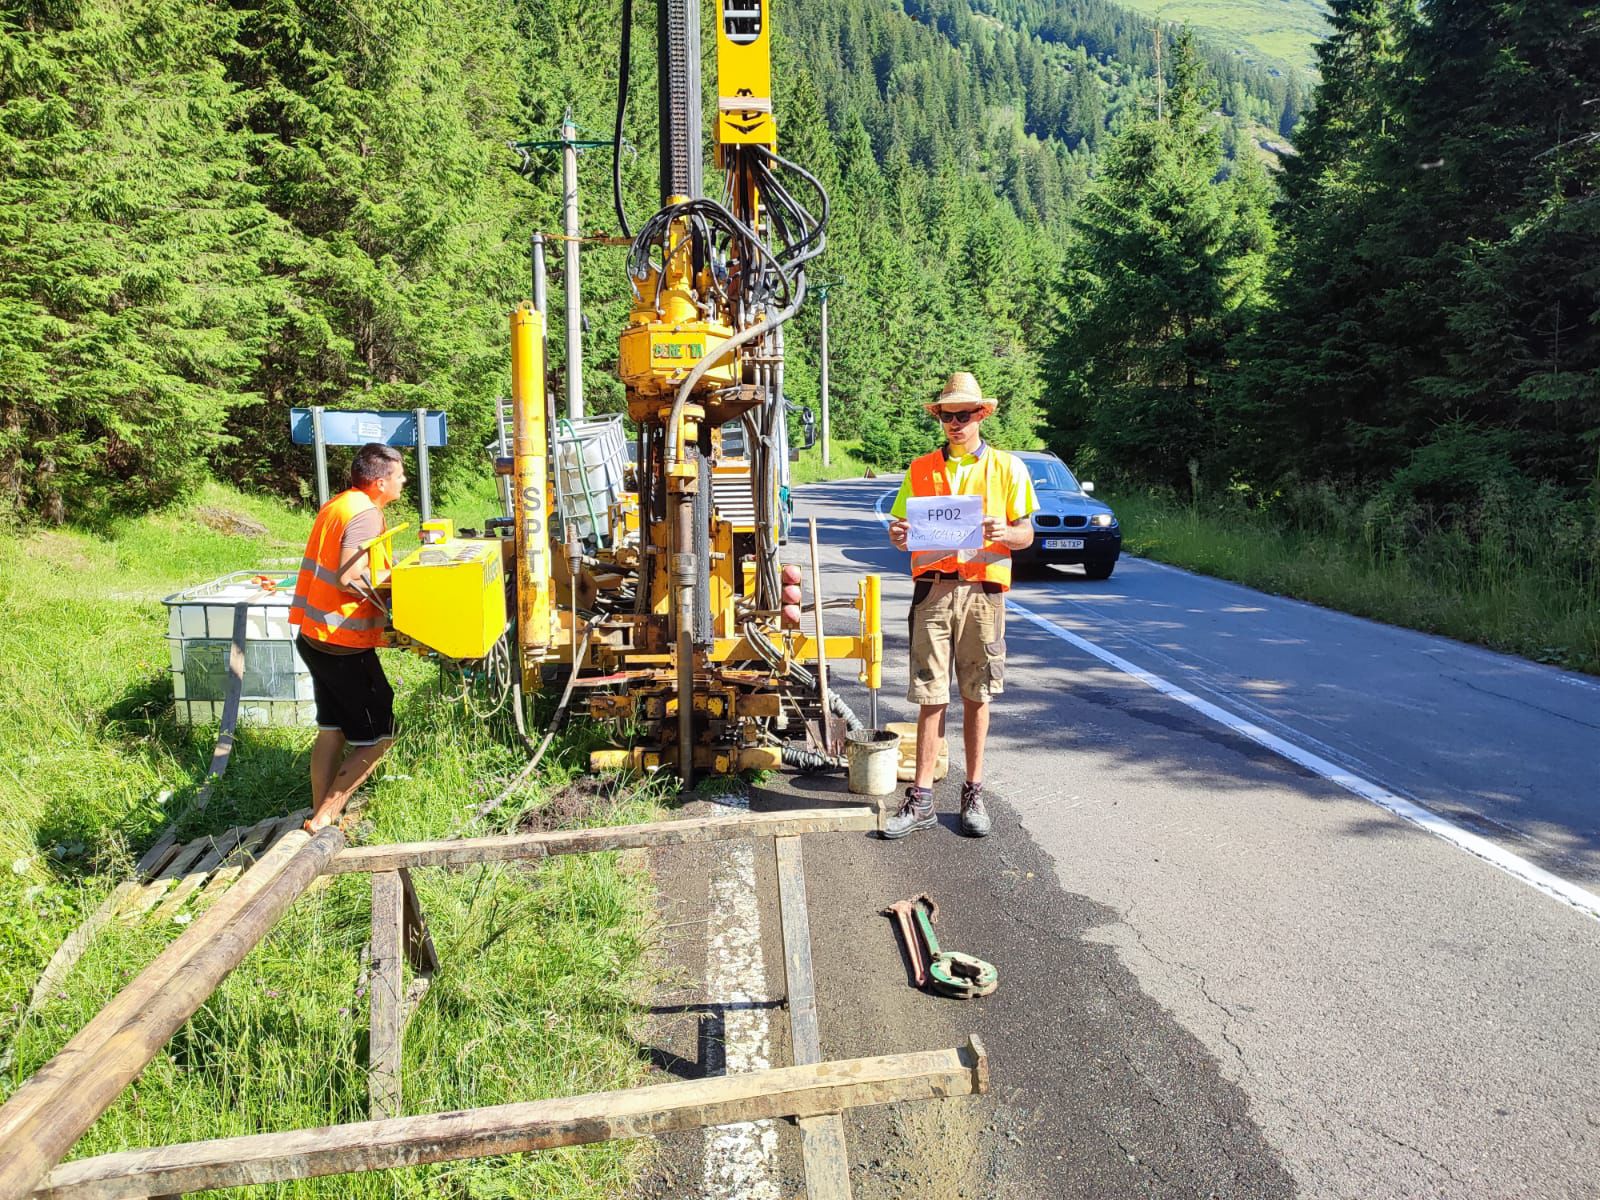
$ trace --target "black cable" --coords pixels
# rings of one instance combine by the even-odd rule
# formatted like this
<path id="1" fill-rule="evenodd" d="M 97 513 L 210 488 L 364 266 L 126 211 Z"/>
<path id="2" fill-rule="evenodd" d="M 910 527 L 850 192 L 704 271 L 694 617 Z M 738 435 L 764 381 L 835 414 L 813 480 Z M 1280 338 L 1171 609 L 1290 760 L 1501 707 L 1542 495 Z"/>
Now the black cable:
<path id="1" fill-rule="evenodd" d="M 633 237 L 623 207 L 620 157 L 623 139 L 622 132 L 629 91 L 629 79 L 631 67 L 631 0 L 621 0 L 620 74 L 613 143 L 613 196 L 615 209 L 622 237 Z"/>
<path id="2" fill-rule="evenodd" d="M 765 281 L 766 271 L 759 267 L 753 271 L 747 290 L 762 299 L 774 298 L 779 307 L 788 307 L 794 295 L 794 282 L 785 266 L 747 225 L 721 204 L 706 198 L 697 198 L 661 208 L 649 219 L 634 238 L 629 255 L 629 271 L 635 279 L 647 279 L 651 266 L 650 249 L 668 236 L 671 224 L 680 219 L 703 218 L 708 226 L 722 232 L 731 243 L 738 242 L 753 248 L 755 255 L 739 256 L 739 261 L 749 263 L 754 259 L 769 266 L 782 287 L 770 288 Z"/>
<path id="3" fill-rule="evenodd" d="M 815 189 L 820 199 L 822 212 L 820 218 L 814 215 L 794 198 L 788 190 L 765 163 L 759 163 L 769 191 L 797 214 L 801 225 L 808 230 L 804 237 L 786 249 L 784 259 L 789 265 L 810 260 L 822 252 L 826 244 L 826 230 L 830 217 L 831 204 L 827 191 L 816 177 L 798 165 L 769 151 L 765 154 L 773 162 L 798 174 Z M 806 250 L 813 241 L 817 243 L 813 248 Z"/>
<path id="4" fill-rule="evenodd" d="M 819 249 L 808 254 L 804 250 L 822 235 L 822 230 L 814 217 L 790 195 L 779 179 L 757 159 L 755 174 L 767 200 L 766 213 L 783 247 L 777 257 L 789 267 L 815 256 Z M 798 238 L 790 232 L 791 223 L 799 233 Z"/>

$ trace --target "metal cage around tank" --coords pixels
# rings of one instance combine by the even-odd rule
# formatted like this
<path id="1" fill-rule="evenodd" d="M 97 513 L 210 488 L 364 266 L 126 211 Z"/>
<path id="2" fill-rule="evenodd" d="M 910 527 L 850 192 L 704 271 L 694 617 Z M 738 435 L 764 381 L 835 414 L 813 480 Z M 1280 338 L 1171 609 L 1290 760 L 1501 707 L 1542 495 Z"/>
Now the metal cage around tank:
<path id="1" fill-rule="evenodd" d="M 169 664 L 177 723 L 184 725 L 205 725 L 222 719 L 229 674 L 229 658 L 236 640 L 241 643 L 244 663 L 239 722 L 248 725 L 308 726 L 316 724 L 311 677 L 292 644 L 295 634 L 287 619 L 295 585 L 295 573 L 275 568 L 261 571 L 241 570 L 173 594 L 163 599 L 168 613 Z"/>

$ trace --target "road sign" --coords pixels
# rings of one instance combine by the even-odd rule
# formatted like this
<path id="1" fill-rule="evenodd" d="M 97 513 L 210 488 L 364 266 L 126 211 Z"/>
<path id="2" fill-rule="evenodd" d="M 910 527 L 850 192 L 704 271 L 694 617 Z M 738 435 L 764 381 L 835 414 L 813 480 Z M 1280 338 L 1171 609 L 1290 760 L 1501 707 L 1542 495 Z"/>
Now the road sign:
<path id="1" fill-rule="evenodd" d="M 382 411 L 336 410 L 323 408 L 321 412 L 322 440 L 324 445 L 357 446 L 376 441 L 398 448 L 417 446 L 418 410 Z M 290 414 L 290 430 L 293 443 L 299 445 L 315 445 L 313 410 L 309 408 L 293 408 Z M 423 423 L 427 447 L 438 448 L 447 446 L 447 421 L 445 412 L 426 410 Z"/>
<path id="2" fill-rule="evenodd" d="M 332 410 L 316 406 L 309 408 L 292 408 L 290 414 L 290 433 L 293 444 L 314 446 L 319 505 L 327 503 L 330 493 L 326 452 L 327 445 L 358 446 L 376 442 L 393 447 L 416 447 L 418 458 L 419 513 L 424 522 L 431 517 L 431 489 L 428 450 L 447 446 L 446 413 L 422 408 L 411 410 Z"/>

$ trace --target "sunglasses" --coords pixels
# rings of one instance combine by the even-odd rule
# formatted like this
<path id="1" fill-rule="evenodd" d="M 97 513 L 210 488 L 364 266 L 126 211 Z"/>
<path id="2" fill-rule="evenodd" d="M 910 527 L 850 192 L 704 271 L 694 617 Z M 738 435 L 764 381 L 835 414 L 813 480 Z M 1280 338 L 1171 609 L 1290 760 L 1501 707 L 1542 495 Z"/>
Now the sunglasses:
<path id="1" fill-rule="evenodd" d="M 982 408 L 956 411 L 939 410 L 938 417 L 941 423 L 965 423 L 977 418 L 983 413 Z"/>

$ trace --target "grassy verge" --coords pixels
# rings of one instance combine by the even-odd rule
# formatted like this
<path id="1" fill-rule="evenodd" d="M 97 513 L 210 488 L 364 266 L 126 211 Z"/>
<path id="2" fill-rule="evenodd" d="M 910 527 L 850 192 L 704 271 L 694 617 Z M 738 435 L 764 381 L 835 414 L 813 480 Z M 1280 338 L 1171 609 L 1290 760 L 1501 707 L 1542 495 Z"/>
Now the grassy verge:
<path id="1" fill-rule="evenodd" d="M 823 467 L 820 444 L 802 452 L 799 458 L 791 464 L 791 482 L 796 485 L 842 479 L 862 478 L 868 470 L 867 464 L 857 456 L 859 442 L 848 442 L 833 438 L 830 455 L 831 461 L 827 467 Z"/>
<path id="2" fill-rule="evenodd" d="M 1441 531 L 1401 540 L 1382 528 L 1344 531 L 1299 528 L 1234 505 L 1190 505 L 1148 494 L 1130 492 L 1107 499 L 1118 511 L 1127 550 L 1167 563 L 1394 624 L 1451 637 L 1576 670 L 1600 674 L 1600 593 L 1556 554 L 1560 531 L 1551 530 L 1549 543 L 1533 537 L 1518 547 L 1490 535 L 1475 540 Z"/>
<path id="3" fill-rule="evenodd" d="M 10 1093 L 182 927 L 174 922 L 107 929 L 42 1012 L 18 1027 L 27 992 L 57 944 L 106 894 L 202 779 L 216 730 L 176 726 L 170 709 L 163 595 L 234 569 L 298 562 L 308 516 L 214 488 L 187 509 L 131 522 L 102 538 L 69 531 L 0 538 L 0 1042 L 18 1048 L 0 1094 Z M 406 1034 L 405 1112 L 422 1112 L 630 1085 L 645 1069 L 631 1030 L 646 994 L 651 892 L 641 864 L 625 855 L 555 859 L 534 871 L 514 866 L 418 875 L 443 968 Z M 74 1155 L 168 1142 L 362 1119 L 366 1116 L 366 1002 L 358 962 L 369 928 L 367 881 L 343 875 L 300 901 L 79 1145 Z M 369 787 L 363 841 L 446 837 L 520 765 L 521 754 L 441 697 L 433 667 L 395 653 L 386 658 L 399 695 L 402 734 Z M 304 1183 L 275 1194 L 594 1197 L 617 1194 L 631 1173 L 631 1147 L 613 1146 Z M 191 833 L 219 830 L 305 805 L 307 730 L 248 729 L 205 815 L 187 822 Z M 506 827 L 528 819 L 592 824 L 648 819 L 657 809 L 651 794 L 571 786 L 583 756 L 582 729 L 499 818 Z"/>
<path id="4" fill-rule="evenodd" d="M 1315 71 L 1314 45 L 1327 36 L 1328 28 L 1323 6 L 1311 0 L 1130 0 L 1128 7 L 1166 23 L 1183 22 L 1217 44 L 1259 54 L 1307 73 Z"/>

